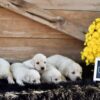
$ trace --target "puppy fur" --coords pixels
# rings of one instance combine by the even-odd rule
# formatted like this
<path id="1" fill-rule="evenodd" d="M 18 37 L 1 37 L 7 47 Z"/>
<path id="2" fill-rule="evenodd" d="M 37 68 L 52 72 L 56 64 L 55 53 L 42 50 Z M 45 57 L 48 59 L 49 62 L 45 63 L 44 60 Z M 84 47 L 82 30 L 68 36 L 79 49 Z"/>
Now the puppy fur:
<path id="1" fill-rule="evenodd" d="M 45 55 L 43 54 L 36 54 L 33 58 L 23 62 L 23 64 L 29 68 L 33 68 L 40 72 L 40 73 L 46 70 L 46 65 L 47 59 Z"/>
<path id="2" fill-rule="evenodd" d="M 77 63 L 69 58 L 59 55 L 54 55 L 52 56 L 47 58 L 47 63 L 54 65 L 64 76 L 69 78 L 70 80 L 75 81 L 81 79 L 82 79 L 82 67 Z"/>
<path id="3" fill-rule="evenodd" d="M 58 83 L 62 81 L 66 81 L 66 80 L 61 74 L 53 65 L 49 64 L 47 64 L 47 68 L 46 71 L 44 71 L 41 75 L 42 82 L 53 83 Z"/>
<path id="4" fill-rule="evenodd" d="M 14 84 L 14 82 L 11 71 L 10 70 L 10 66 L 9 62 L 2 58 L 0 58 L 0 79 L 2 79 L 6 78 L 7 79 L 9 84 Z"/>
<path id="5" fill-rule="evenodd" d="M 31 83 L 29 84 L 36 83 L 34 84 L 40 83 L 40 76 L 39 72 L 33 69 L 28 69 L 27 66 L 26 68 L 24 64 L 20 63 L 15 63 L 11 65 L 11 69 L 13 76 L 16 81 L 16 83 L 22 86 L 24 86 L 24 82 L 27 83 Z"/>

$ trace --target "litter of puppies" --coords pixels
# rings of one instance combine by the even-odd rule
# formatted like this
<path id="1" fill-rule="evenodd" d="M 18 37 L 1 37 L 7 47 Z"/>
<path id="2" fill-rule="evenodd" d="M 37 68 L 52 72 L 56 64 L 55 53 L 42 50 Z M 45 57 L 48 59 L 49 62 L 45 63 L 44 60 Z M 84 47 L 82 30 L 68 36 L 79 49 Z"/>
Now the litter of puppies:
<path id="1" fill-rule="evenodd" d="M 9 84 L 13 84 L 17 83 L 18 85 L 22 86 L 26 85 L 24 83 L 32 84 L 47 83 L 54 83 L 67 82 L 66 77 L 67 77 L 72 81 L 81 80 L 82 78 L 82 67 L 77 63 L 71 59 L 67 57 L 65 57 L 61 55 L 55 55 L 48 57 L 47 57 L 43 54 L 37 54 L 33 56 L 33 58 L 28 60 L 21 63 L 17 62 L 10 65 L 10 63 L 4 59 L 2 58 L 0 58 L 0 79 L 7 79 L 7 80 Z"/>

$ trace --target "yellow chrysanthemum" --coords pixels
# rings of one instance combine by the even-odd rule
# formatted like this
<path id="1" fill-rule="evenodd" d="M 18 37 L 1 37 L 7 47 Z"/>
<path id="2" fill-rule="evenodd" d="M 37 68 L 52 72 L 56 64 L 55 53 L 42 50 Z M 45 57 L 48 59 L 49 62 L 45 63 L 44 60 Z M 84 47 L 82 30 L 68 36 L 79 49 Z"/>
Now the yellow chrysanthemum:
<path id="1" fill-rule="evenodd" d="M 100 18 L 96 18 L 95 22 L 100 22 Z"/>
<path id="2" fill-rule="evenodd" d="M 94 30 L 95 28 L 95 25 L 94 24 L 90 25 L 90 27 L 88 29 L 88 30 L 91 34 Z"/>
<path id="3" fill-rule="evenodd" d="M 90 26 L 89 25 L 88 31 L 85 36 L 85 40 L 84 45 L 85 46 L 82 52 L 81 53 L 81 59 L 85 61 L 88 66 L 90 63 L 94 63 L 96 57 L 100 57 L 100 18 L 98 18 L 94 21 L 93 22 Z"/>
<path id="4" fill-rule="evenodd" d="M 95 27 L 96 30 L 100 29 L 100 22 L 97 22 L 96 26 Z"/>

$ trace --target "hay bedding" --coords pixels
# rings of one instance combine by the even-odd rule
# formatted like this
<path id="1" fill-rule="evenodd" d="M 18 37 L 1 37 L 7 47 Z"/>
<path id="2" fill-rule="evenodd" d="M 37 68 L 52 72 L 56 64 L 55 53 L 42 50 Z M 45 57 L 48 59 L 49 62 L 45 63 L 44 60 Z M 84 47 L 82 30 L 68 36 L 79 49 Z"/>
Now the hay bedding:
<path id="1" fill-rule="evenodd" d="M 95 83 L 92 81 L 92 77 L 93 73 L 89 70 L 91 70 L 91 67 L 92 66 L 84 68 L 86 67 L 84 65 L 83 69 L 84 67 L 83 79 L 82 81 L 78 81 L 74 82 L 69 81 L 66 83 L 62 83 L 55 85 L 57 84 L 48 84 L 44 83 L 36 85 L 32 85 L 26 84 L 26 86 L 25 87 L 21 87 L 16 84 L 14 85 L 8 85 L 6 80 L 4 80 L 0 81 L 0 100 L 100 100 L 100 87 L 99 83 Z"/>

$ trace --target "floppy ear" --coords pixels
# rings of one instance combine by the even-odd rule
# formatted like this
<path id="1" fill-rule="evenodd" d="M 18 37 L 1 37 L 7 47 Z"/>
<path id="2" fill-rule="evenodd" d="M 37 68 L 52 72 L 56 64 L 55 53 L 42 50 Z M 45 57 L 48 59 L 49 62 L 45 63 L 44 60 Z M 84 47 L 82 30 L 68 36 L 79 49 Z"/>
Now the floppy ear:
<path id="1" fill-rule="evenodd" d="M 65 77 L 66 76 L 67 78 L 68 74 L 68 70 L 64 69 L 66 70 L 63 71 Z"/>
<path id="2" fill-rule="evenodd" d="M 63 82 L 67 82 L 66 78 L 62 75 L 61 78 Z"/>
<path id="3" fill-rule="evenodd" d="M 67 76 L 68 76 L 68 67 L 66 66 L 67 64 L 66 63 L 62 63 L 60 67 L 60 68 L 62 75 Z"/>

